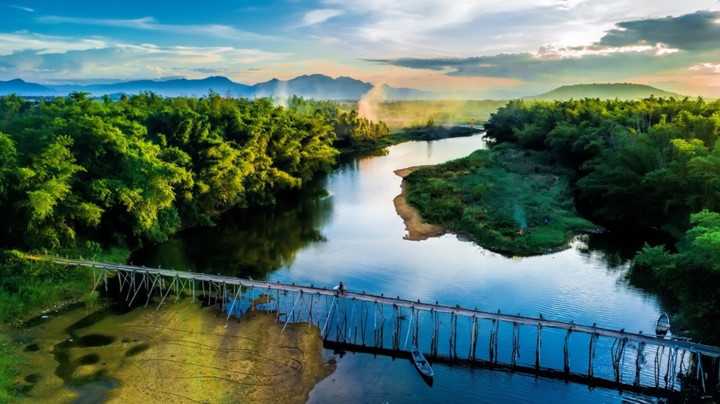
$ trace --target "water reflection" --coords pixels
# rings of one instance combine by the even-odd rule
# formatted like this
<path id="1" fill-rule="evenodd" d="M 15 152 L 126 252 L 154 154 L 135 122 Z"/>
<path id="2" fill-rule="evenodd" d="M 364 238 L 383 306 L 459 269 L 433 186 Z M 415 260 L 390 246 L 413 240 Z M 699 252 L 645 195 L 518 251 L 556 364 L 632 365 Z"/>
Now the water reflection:
<path id="1" fill-rule="evenodd" d="M 133 257 L 136 263 L 242 276 L 265 277 L 269 280 L 331 287 L 342 280 L 351 290 L 466 307 L 489 311 L 535 316 L 541 313 L 547 318 L 619 329 L 652 331 L 661 309 L 657 297 L 630 283 L 627 277 L 628 260 L 638 247 L 610 235 L 593 235 L 564 251 L 536 257 L 510 258 L 485 250 L 452 234 L 421 241 L 407 241 L 403 220 L 397 215 L 392 201 L 400 192 L 401 179 L 394 174 L 395 170 L 412 166 L 434 164 L 465 156 L 486 145 L 479 136 L 430 142 L 409 142 L 383 150 L 343 157 L 337 170 L 318 184 L 328 190 L 328 196 L 319 199 L 311 195 L 285 201 L 277 207 L 234 212 L 222 218 L 218 227 L 182 233 L 168 243 L 149 249 Z M 410 397 L 434 401 L 484 402 L 499 400 L 568 402 L 597 401 L 621 401 L 616 392 L 589 392 L 586 388 L 568 387 L 562 383 L 455 368 L 440 369 L 432 389 L 422 383 L 411 364 L 373 357 L 367 354 L 351 354 L 339 359 L 336 373 L 318 385 L 311 402 L 408 401 Z M 586 345 L 571 354 L 579 358 L 588 356 Z"/>
<path id="2" fill-rule="evenodd" d="M 300 194 L 285 195 L 276 206 L 234 210 L 223 215 L 215 227 L 197 228 L 182 232 L 165 243 L 149 247 L 134 254 L 132 260 L 147 266 L 155 266 L 227 275 L 248 278 L 265 279 L 267 274 L 280 268 L 292 265 L 297 251 L 309 244 L 323 242 L 325 238 L 320 229 L 329 220 L 332 210 L 333 198 L 328 196 L 321 196 L 319 190 L 324 190 L 324 180 L 320 179 L 311 188 Z"/>
<path id="3" fill-rule="evenodd" d="M 653 246 L 658 245 L 664 245 L 669 249 L 673 248 L 673 240 L 666 235 L 656 231 L 635 229 L 626 229 L 617 231 L 594 234 L 587 235 L 584 239 L 586 244 L 585 248 L 578 249 L 580 253 L 587 256 L 591 255 L 603 262 L 607 268 L 621 268 L 629 264 L 632 259 L 645 243 Z"/>

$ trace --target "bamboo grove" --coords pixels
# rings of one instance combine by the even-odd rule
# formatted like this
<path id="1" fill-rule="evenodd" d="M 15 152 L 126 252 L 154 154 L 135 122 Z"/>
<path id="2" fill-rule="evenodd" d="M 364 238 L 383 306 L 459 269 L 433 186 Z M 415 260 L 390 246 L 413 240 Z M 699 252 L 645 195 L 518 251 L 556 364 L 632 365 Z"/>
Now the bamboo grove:
<path id="1" fill-rule="evenodd" d="M 647 246 L 639 252 L 634 262 L 634 270 L 652 272 L 659 284 L 672 292 L 679 302 L 678 324 L 698 330 L 703 338 L 717 343 L 720 320 L 720 213 L 720 114 L 720 101 L 707 102 L 702 99 L 652 98 L 630 101 L 592 99 L 531 103 L 512 101 L 492 115 L 486 127 L 488 137 L 499 143 L 515 143 L 527 150 L 537 150 L 549 152 L 555 164 L 571 169 L 575 203 L 579 211 L 587 217 L 611 229 L 647 228 L 661 230 L 673 236 L 678 243 L 673 246 Z"/>
<path id="2" fill-rule="evenodd" d="M 144 241 L 161 242 L 178 229 L 211 223 L 213 217 L 229 208 L 272 204 L 278 192 L 297 189 L 317 173 L 330 171 L 335 163 L 337 143 L 351 146 L 387 135 L 388 127 L 357 117 L 357 113 L 341 111 L 335 103 L 291 98 L 288 107 L 275 106 L 270 99 L 242 99 L 224 98 L 212 93 L 202 98 L 163 98 L 151 93 L 111 100 L 107 97 L 96 101 L 79 92 L 68 97 L 49 100 L 27 101 L 15 96 L 0 97 L 0 213 L 4 219 L 0 236 L 5 248 L 72 248 L 82 244 L 116 245 L 137 248 Z"/>

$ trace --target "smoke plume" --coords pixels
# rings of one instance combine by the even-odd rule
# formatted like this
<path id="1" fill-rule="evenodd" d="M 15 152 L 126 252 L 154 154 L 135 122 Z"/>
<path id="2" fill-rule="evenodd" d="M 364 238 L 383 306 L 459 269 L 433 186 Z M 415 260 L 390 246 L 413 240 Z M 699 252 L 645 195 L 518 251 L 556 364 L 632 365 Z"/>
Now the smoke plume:
<path id="1" fill-rule="evenodd" d="M 384 86 L 381 84 L 377 84 L 366 93 L 365 93 L 358 103 L 358 116 L 373 121 L 378 121 L 378 114 L 380 103 L 386 100 L 387 96 L 384 90 Z"/>

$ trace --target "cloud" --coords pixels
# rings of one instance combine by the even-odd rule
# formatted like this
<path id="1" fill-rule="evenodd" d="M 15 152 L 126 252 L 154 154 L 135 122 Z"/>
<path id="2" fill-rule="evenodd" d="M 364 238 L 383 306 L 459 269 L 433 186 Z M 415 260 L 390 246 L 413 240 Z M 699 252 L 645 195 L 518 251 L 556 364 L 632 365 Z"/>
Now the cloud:
<path id="1" fill-rule="evenodd" d="M 108 46 L 107 40 L 96 38 L 77 38 L 73 37 L 44 35 L 25 31 L 20 31 L 13 33 L 0 33 L 0 56 L 5 55 L 9 55 L 15 52 L 29 49 L 34 50 L 37 54 L 60 53 L 71 51 L 94 49 L 103 48 Z"/>
<path id="2" fill-rule="evenodd" d="M 345 11 L 350 18 L 343 18 L 342 23 L 328 24 L 326 33 L 339 38 L 349 47 L 362 50 L 364 58 L 382 58 L 399 54 L 406 57 L 470 56 L 506 52 L 531 52 L 546 44 L 565 46 L 582 46 L 598 42 L 617 22 L 686 14 L 701 9 L 717 8 L 717 0 L 636 0 L 632 2 L 624 0 L 604 0 L 600 2 L 585 0 L 520 0 L 489 2 L 485 0 L 448 1 L 444 0 L 367 0 L 360 2 L 349 2 L 342 0 L 324 0 L 322 5 Z M 646 44 L 651 46 L 660 41 L 672 48 L 679 48 L 669 41 L 659 40 Z"/>
<path id="3" fill-rule="evenodd" d="M 20 10 L 25 11 L 30 13 L 34 13 L 35 11 L 34 9 L 27 7 L 14 4 L 7 4 L 7 6 Z"/>
<path id="4" fill-rule="evenodd" d="M 720 12 L 696 12 L 682 16 L 621 22 L 594 43 L 583 46 L 566 46 L 546 45 L 533 52 L 500 53 L 495 55 L 468 57 L 390 58 L 369 58 L 363 59 L 374 63 L 440 72 L 450 77 L 484 77 L 516 79 L 528 82 L 561 84 L 581 82 L 622 81 L 634 77 L 692 74 L 716 74 L 719 65 L 707 61 L 716 59 L 720 53 L 720 25 L 715 22 L 720 16 Z"/>
<path id="5" fill-rule="evenodd" d="M 322 23 L 332 18 L 342 15 L 344 11 L 336 9 L 319 9 L 308 12 L 304 15 L 302 21 L 301 26 L 308 26 Z"/>
<path id="6" fill-rule="evenodd" d="M 226 70 L 219 68 L 209 68 L 205 67 L 193 68 L 178 68 L 176 67 L 171 69 L 174 70 L 190 71 L 205 74 L 219 74 L 225 72 Z"/>
<path id="7" fill-rule="evenodd" d="M 699 11 L 692 14 L 683 15 L 678 17 L 668 17 L 660 19 L 648 19 L 618 23 L 617 28 L 610 31 L 602 38 L 599 44 L 609 46 L 626 46 L 630 45 L 664 43 L 671 47 L 687 50 L 720 49 L 720 26 L 717 22 L 720 17 L 720 11 L 713 12 L 707 11 Z"/>
<path id="8" fill-rule="evenodd" d="M 671 54 L 663 57 L 662 62 L 658 62 L 658 57 L 652 53 L 636 52 L 627 53 L 620 52 L 611 54 L 598 53 L 585 55 L 581 57 L 561 57 L 543 58 L 536 54 L 522 53 L 466 58 L 443 58 L 417 59 L 409 58 L 384 60 L 380 59 L 370 60 L 371 62 L 387 64 L 415 69 L 424 69 L 444 72 L 447 76 L 513 78 L 520 80 L 550 83 L 564 81 L 617 81 L 629 76 L 654 74 L 659 71 L 683 68 L 689 63 L 685 55 Z"/>
<path id="9" fill-rule="evenodd" d="M 262 39 L 267 40 L 276 38 L 251 32 L 239 30 L 231 26 L 218 24 L 202 24 L 198 25 L 192 24 L 185 25 L 167 24 L 158 23 L 153 17 L 145 17 L 133 19 L 113 19 L 91 18 L 68 17 L 58 16 L 44 16 L 37 19 L 43 23 L 61 24 L 94 25 L 106 27 L 117 27 L 140 30 L 159 31 L 177 34 L 189 34 L 206 35 L 226 39 Z"/>
<path id="10" fill-rule="evenodd" d="M 720 74 L 720 63 L 715 64 L 711 63 L 700 63 L 692 66 L 687 69 L 696 74 L 700 74 L 713 75 Z"/>
<path id="11" fill-rule="evenodd" d="M 633 53 L 654 56 L 661 56 L 680 52 L 681 49 L 671 48 L 661 42 L 654 45 L 647 45 L 643 44 L 622 46 L 615 47 L 594 45 L 593 46 L 573 47 L 565 47 L 545 46 L 541 47 L 535 55 L 537 58 L 549 60 L 552 59 L 563 59 L 572 58 L 577 59 L 589 56 L 605 56 L 624 53 L 628 54 Z"/>
<path id="12" fill-rule="evenodd" d="M 90 79 L 106 77 L 114 77 L 124 79 L 137 79 L 164 75 L 167 70 L 190 76 L 208 73 L 217 74 L 237 71 L 240 65 L 251 66 L 264 62 L 284 60 L 293 54 L 262 51 L 258 49 L 246 49 L 230 47 L 210 47 L 160 46 L 152 44 L 114 44 L 106 47 L 72 50 L 67 50 L 63 53 L 40 52 L 33 49 L 17 50 L 10 54 L 0 56 L 0 65 L 4 68 L 2 74 L 5 78 L 23 77 L 25 79 L 40 81 L 79 79 Z"/>

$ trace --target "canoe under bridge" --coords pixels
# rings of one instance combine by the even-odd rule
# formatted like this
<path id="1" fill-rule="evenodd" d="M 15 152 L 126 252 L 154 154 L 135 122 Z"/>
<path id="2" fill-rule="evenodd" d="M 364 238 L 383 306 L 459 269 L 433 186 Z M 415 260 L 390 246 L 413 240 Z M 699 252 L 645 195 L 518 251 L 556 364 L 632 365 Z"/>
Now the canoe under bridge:
<path id="1" fill-rule="evenodd" d="M 720 347 L 699 344 L 682 338 L 665 338 L 650 334 L 552 320 L 541 316 L 529 317 L 419 301 L 355 291 L 340 294 L 334 289 L 304 285 L 276 283 L 218 275 L 64 258 L 55 256 L 25 254 L 26 259 L 50 261 L 61 265 L 86 267 L 94 272 L 94 288 L 109 288 L 109 277 L 128 306 L 148 306 L 151 302 L 159 308 L 173 295 L 175 301 L 186 296 L 219 306 L 226 315 L 226 320 L 252 310 L 265 311 L 276 316 L 276 321 L 284 323 L 282 330 L 290 323 L 308 323 L 318 327 L 326 347 L 393 356 L 407 356 L 411 346 L 417 346 L 435 363 L 459 364 L 527 374 L 660 397 L 682 396 L 691 390 L 696 396 L 717 393 L 720 376 Z"/>

